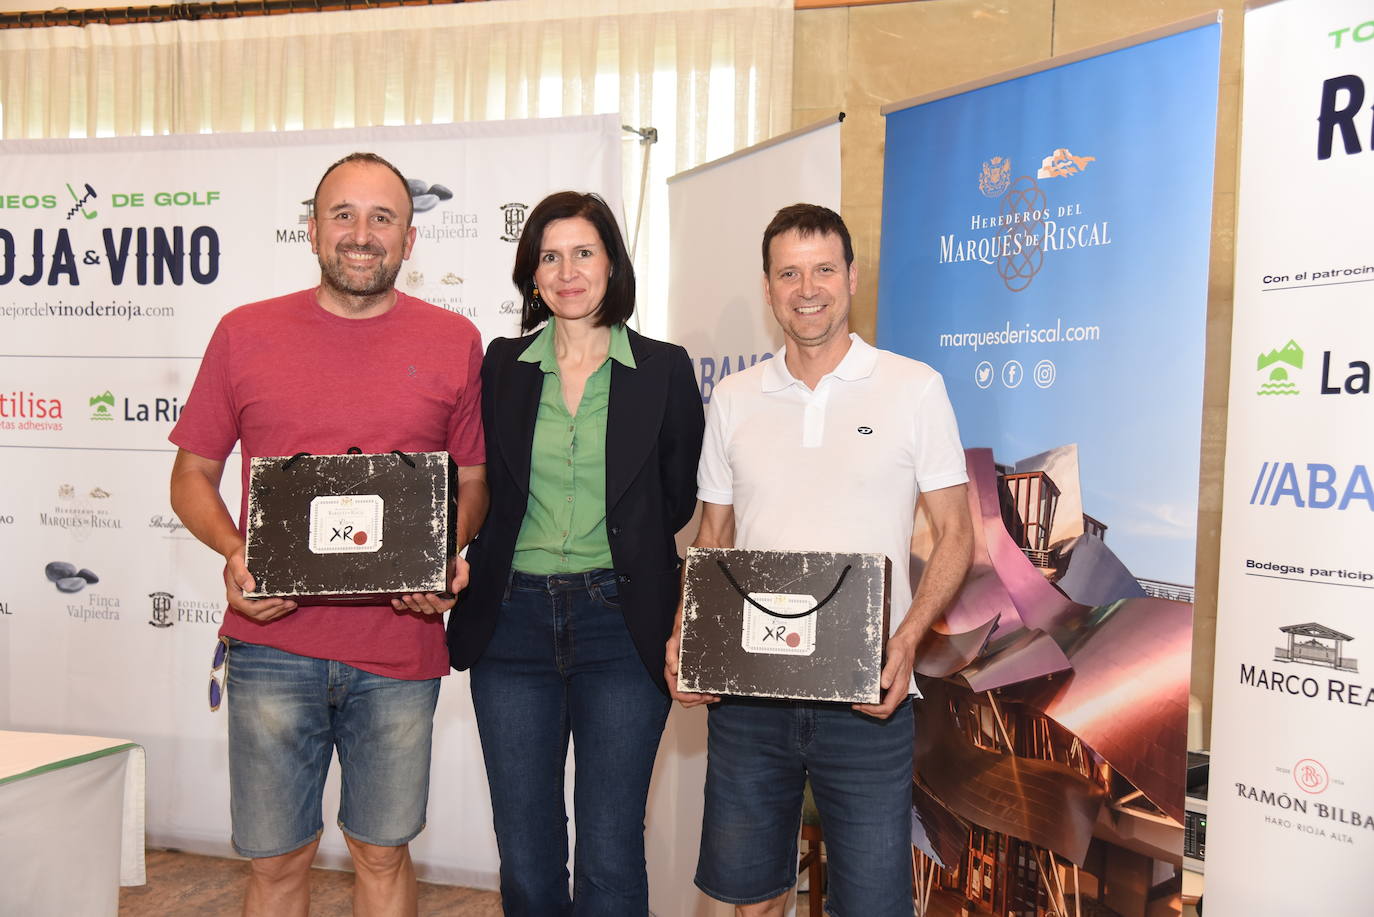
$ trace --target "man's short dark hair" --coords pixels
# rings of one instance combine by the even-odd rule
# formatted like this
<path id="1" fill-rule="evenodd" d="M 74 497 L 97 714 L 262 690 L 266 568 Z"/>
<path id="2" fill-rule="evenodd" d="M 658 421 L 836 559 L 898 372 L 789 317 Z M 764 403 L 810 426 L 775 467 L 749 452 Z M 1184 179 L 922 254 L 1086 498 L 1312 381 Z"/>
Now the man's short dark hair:
<path id="1" fill-rule="evenodd" d="M 596 326 L 609 326 L 627 321 L 635 309 L 635 277 L 630 257 L 614 215 L 605 201 L 598 194 L 563 191 L 546 196 L 530 213 L 522 226 L 511 279 L 522 297 L 521 326 L 522 331 L 532 330 L 551 316 L 544 301 L 534 298 L 535 278 L 544 232 L 548 225 L 557 220 L 579 217 L 588 220 L 596 229 L 610 262 L 610 274 L 605 295 L 594 320 Z"/>
<path id="2" fill-rule="evenodd" d="M 852 243 L 849 231 L 840 215 L 831 209 L 815 204 L 797 203 L 780 209 L 765 229 L 762 244 L 763 272 L 767 274 L 770 268 L 770 245 L 775 236 L 794 230 L 802 237 L 808 237 L 814 234 L 838 236 L 842 243 L 846 268 L 852 267 L 854 257 Z"/>
<path id="3" fill-rule="evenodd" d="M 342 165 L 359 162 L 382 166 L 390 170 L 400 180 L 408 205 L 408 210 L 405 225 L 409 227 L 413 219 L 414 207 L 409 183 L 399 169 L 380 155 L 370 152 L 352 152 L 330 165 L 320 179 L 311 200 L 313 215 L 318 215 L 318 196 L 323 183 L 332 172 Z"/>

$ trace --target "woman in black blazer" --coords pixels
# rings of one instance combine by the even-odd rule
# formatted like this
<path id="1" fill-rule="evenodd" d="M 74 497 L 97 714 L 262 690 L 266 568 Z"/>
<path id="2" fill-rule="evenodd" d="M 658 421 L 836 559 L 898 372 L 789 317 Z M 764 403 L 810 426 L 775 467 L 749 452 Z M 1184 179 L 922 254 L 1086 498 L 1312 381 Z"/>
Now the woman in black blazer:
<path id="1" fill-rule="evenodd" d="M 453 668 L 472 669 L 471 688 L 488 776 L 500 857 L 502 903 L 507 914 L 647 914 L 648 898 L 643 835 L 648 784 L 669 705 L 661 662 L 680 594 L 680 566 L 673 535 L 691 519 L 704 419 L 692 364 L 683 348 L 643 337 L 624 326 L 634 307 L 634 272 L 613 214 L 597 195 L 560 192 L 545 199 L 528 215 L 517 250 L 512 279 L 522 295 L 522 329 L 533 334 L 491 342 L 482 367 L 482 405 L 491 505 L 485 524 L 469 548 L 470 582 L 450 616 L 448 638 Z M 577 844 L 572 897 L 568 892 L 568 846 L 563 780 L 569 735 L 575 740 Z"/>

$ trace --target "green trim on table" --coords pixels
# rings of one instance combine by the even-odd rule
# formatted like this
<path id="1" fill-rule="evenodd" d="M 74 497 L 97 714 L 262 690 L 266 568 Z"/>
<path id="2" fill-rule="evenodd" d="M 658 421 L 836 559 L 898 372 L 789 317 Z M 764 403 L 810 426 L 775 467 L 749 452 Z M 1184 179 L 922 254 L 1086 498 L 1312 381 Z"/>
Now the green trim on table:
<path id="1" fill-rule="evenodd" d="M 6 777 L 0 778 L 1 785 L 41 774 L 47 772 L 61 769 L 134 748 L 141 747 L 136 743 L 130 742 L 124 744 L 110 747 L 48 764 L 23 772 Z"/>

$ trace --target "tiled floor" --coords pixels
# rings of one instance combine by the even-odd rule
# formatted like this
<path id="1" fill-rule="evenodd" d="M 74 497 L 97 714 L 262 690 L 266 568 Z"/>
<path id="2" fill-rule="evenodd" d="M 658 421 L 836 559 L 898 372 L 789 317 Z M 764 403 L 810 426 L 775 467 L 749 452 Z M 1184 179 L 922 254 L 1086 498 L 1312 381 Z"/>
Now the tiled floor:
<path id="1" fill-rule="evenodd" d="M 121 889 L 119 917 L 236 917 L 240 912 L 248 866 L 243 860 L 194 855 L 170 850 L 148 850 L 146 857 L 148 883 L 144 886 Z M 419 911 L 422 917 L 501 917 L 500 895 L 496 892 L 422 883 L 419 892 Z M 319 869 L 312 871 L 312 917 L 349 917 L 353 877 L 351 873 Z M 797 914 L 808 914 L 807 895 L 798 898 Z"/>
<path id="2" fill-rule="evenodd" d="M 248 870 L 247 861 L 189 854 L 171 850 L 149 850 L 146 857 L 148 881 L 144 886 L 121 889 L 119 917 L 238 917 Z M 424 917 L 501 917 L 500 897 L 497 892 L 421 883 L 419 893 L 419 913 Z M 349 917 L 353 877 L 351 873 L 315 868 L 312 872 L 312 917 Z M 939 891 L 933 896 L 927 917 L 957 917 L 962 912 L 956 897 Z M 798 895 L 796 914 L 808 915 L 808 896 Z M 1184 917 L 1195 917 L 1196 912 L 1190 907 L 1184 909 Z"/>
<path id="3" fill-rule="evenodd" d="M 148 881 L 145 886 L 121 889 L 119 917 L 234 917 L 240 913 L 248 866 L 243 860 L 201 856 L 166 850 L 149 850 L 146 857 Z M 420 883 L 419 912 L 427 917 L 497 917 L 501 916 L 500 897 L 496 892 Z M 312 878 L 312 917 L 346 917 L 351 914 L 352 873 L 313 869 Z"/>
<path id="4" fill-rule="evenodd" d="M 240 913 L 248 866 L 244 860 L 202 856 L 167 850 L 148 850 L 146 856 L 148 884 L 121 890 L 119 917 L 236 917 Z M 500 896 L 496 892 L 422 883 L 419 892 L 419 911 L 422 917 L 497 917 L 501 916 Z M 348 917 L 351 913 L 350 900 L 353 878 L 351 873 L 315 868 L 312 872 L 312 917 Z M 798 899 L 797 914 L 808 914 L 807 897 L 804 893 Z"/>

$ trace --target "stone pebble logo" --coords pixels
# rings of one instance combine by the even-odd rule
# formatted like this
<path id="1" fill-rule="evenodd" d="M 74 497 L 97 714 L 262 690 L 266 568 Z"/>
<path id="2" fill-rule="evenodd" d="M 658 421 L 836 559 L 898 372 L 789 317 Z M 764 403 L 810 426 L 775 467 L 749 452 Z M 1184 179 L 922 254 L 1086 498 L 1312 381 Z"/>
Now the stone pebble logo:
<path id="1" fill-rule="evenodd" d="M 454 197 L 454 192 L 445 185 L 438 183 L 430 183 L 414 177 L 406 180 L 413 207 L 415 213 L 424 213 L 434 209 L 442 202 L 450 200 Z M 305 208 L 298 218 L 298 223 L 304 225 L 313 217 L 314 198 L 310 198 L 300 202 Z M 278 241 L 299 241 L 293 233 L 284 238 L 279 230 Z"/>
<path id="2" fill-rule="evenodd" d="M 435 183 L 429 183 L 421 179 L 409 178 L 407 182 L 415 213 L 422 213 L 433 209 L 438 206 L 441 202 L 451 200 L 455 195 L 446 185 Z"/>
<path id="3" fill-rule="evenodd" d="M 61 593 L 72 594 L 82 591 L 88 586 L 99 582 L 99 577 L 91 570 L 84 568 L 78 569 L 74 564 L 64 561 L 55 561 L 47 564 L 44 571 L 46 579 L 54 584 L 55 588 Z"/>
<path id="4" fill-rule="evenodd" d="M 1257 361 L 1257 370 L 1261 372 L 1268 371 L 1265 381 L 1258 388 L 1257 395 L 1296 395 L 1300 391 L 1297 385 L 1289 379 L 1289 369 L 1302 370 L 1304 360 L 1303 349 L 1291 338 L 1283 348 L 1271 350 L 1258 356 Z"/>
<path id="5" fill-rule="evenodd" d="M 1312 795 L 1318 795 L 1322 793 L 1328 788 L 1330 781 L 1329 775 L 1326 769 L 1319 761 L 1309 758 L 1300 759 L 1294 766 L 1292 772 L 1295 783 L 1302 791 Z"/>

